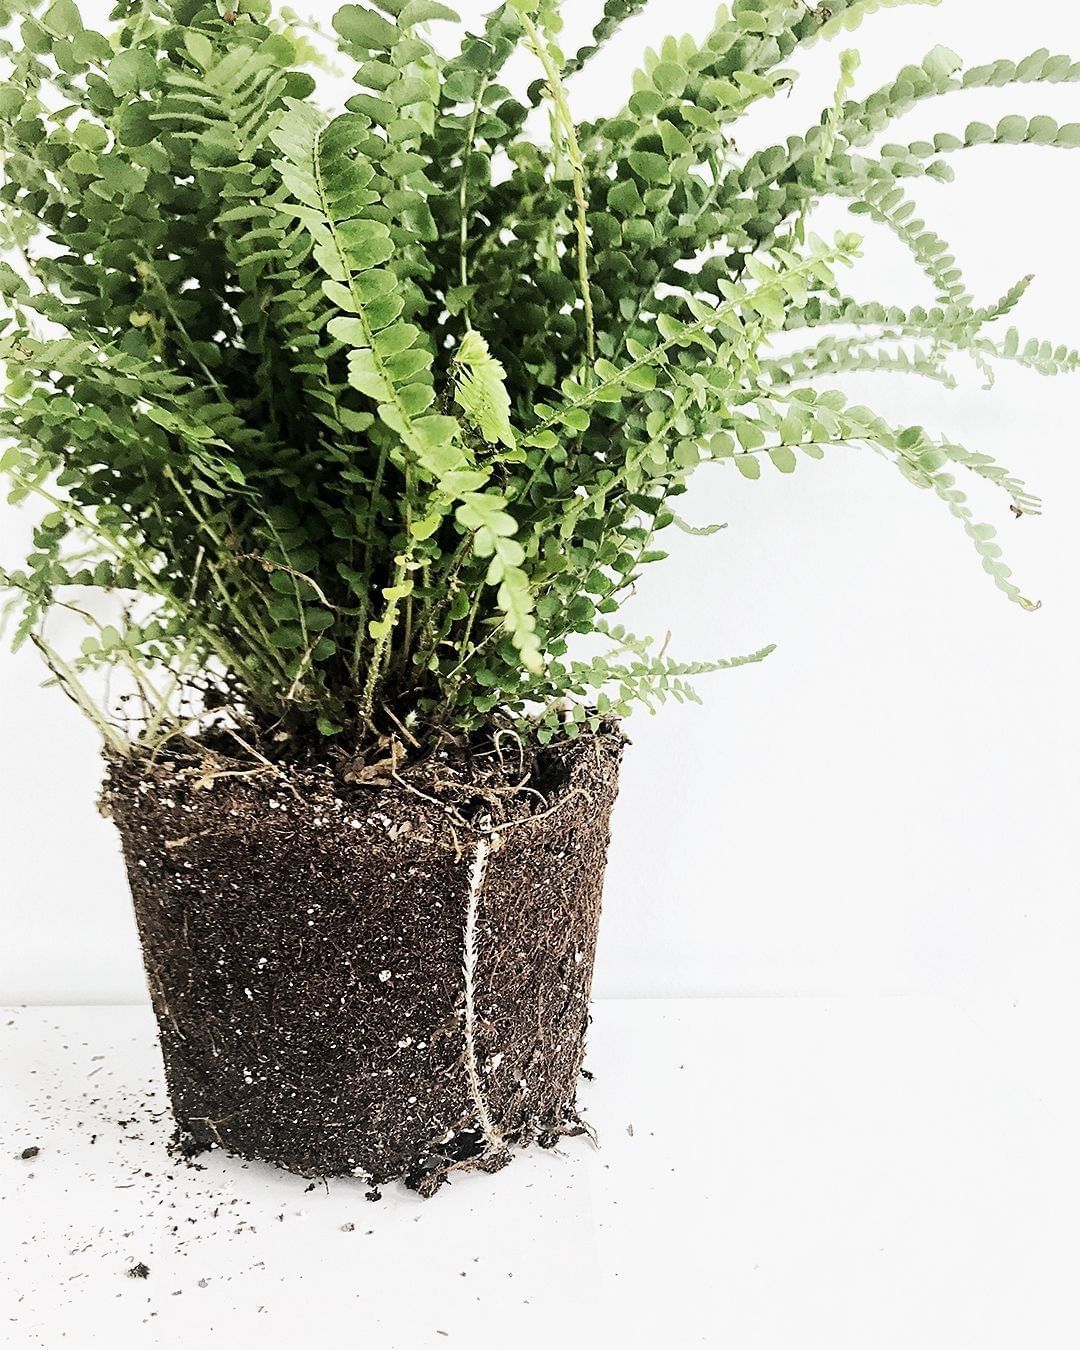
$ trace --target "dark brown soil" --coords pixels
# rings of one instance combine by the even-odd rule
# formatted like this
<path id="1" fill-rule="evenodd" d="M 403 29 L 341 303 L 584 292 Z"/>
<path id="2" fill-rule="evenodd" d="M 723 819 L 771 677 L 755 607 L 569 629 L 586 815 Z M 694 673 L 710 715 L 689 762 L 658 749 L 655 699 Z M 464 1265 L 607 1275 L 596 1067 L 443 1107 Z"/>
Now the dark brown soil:
<path id="1" fill-rule="evenodd" d="M 392 768 L 390 786 L 360 786 L 328 764 L 223 764 L 192 754 L 112 763 L 103 798 L 121 833 L 180 1144 L 189 1155 L 214 1145 L 309 1176 L 358 1175 L 374 1186 L 399 1178 L 428 1195 L 457 1167 L 497 1170 L 509 1160 L 509 1144 L 550 1144 L 582 1127 L 574 1102 L 583 1053 L 608 835 L 623 739 L 614 731 L 564 744 L 525 764 L 513 749 L 473 766 L 441 759 L 413 775 Z"/>

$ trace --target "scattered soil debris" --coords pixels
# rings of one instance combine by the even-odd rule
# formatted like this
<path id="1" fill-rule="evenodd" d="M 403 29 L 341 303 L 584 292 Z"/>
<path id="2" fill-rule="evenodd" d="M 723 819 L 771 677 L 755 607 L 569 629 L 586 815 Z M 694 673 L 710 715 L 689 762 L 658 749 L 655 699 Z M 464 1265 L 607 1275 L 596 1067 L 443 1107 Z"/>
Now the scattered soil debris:
<path id="1" fill-rule="evenodd" d="M 382 1192 L 378 1189 L 373 1189 L 365 1192 L 365 1199 L 370 1202 L 378 1202 L 382 1200 Z"/>
<path id="2" fill-rule="evenodd" d="M 35 1145 L 24 1148 L 21 1152 L 19 1156 L 22 1160 L 29 1160 L 38 1156 L 40 1152 L 40 1146 Z"/>
<path id="3" fill-rule="evenodd" d="M 150 1271 L 149 1267 L 143 1262 L 139 1262 L 131 1267 L 127 1272 L 128 1278 L 145 1280 L 149 1277 Z"/>
<path id="4" fill-rule="evenodd" d="M 355 1231 L 355 1223 L 349 1222 L 341 1225 L 341 1232 L 351 1232 Z"/>

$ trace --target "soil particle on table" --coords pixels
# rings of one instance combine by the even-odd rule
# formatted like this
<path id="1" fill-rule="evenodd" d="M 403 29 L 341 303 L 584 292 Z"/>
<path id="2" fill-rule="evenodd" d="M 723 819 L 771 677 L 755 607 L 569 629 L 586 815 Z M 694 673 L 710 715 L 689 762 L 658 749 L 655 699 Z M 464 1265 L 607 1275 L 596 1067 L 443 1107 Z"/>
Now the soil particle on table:
<path id="1" fill-rule="evenodd" d="M 24 1148 L 19 1155 L 21 1160 L 30 1160 L 36 1158 L 40 1153 L 40 1147 L 35 1145 Z"/>
<path id="2" fill-rule="evenodd" d="M 161 1259 L 168 1262 L 206 1251 L 206 1239 L 228 1242 L 239 1231 L 255 1233 L 254 1225 L 236 1222 L 241 1212 L 258 1208 L 258 1201 L 229 1194 L 235 1184 L 224 1172 L 215 1183 L 186 1170 L 179 1176 L 164 1165 L 166 1136 L 161 1123 L 168 1112 L 154 1109 L 161 1074 L 125 1076 L 90 1051 L 97 1048 L 89 1039 L 79 1046 L 63 1043 L 63 1055 L 54 1062 L 23 1068 L 24 1082 L 31 1087 L 21 1109 L 46 1138 L 52 1185 L 61 1185 L 65 1200 L 51 1202 L 47 1230 L 17 1223 L 35 1174 L 28 1166 L 11 1170 L 12 1190 L 0 1194 L 0 1208 L 14 1220 L 9 1226 L 28 1263 L 41 1259 L 43 1246 L 51 1244 L 45 1262 L 57 1271 L 54 1293 L 58 1307 L 70 1306 L 82 1296 L 77 1292 L 96 1279 L 146 1281 L 149 1291 Z M 80 1157 L 80 1181 L 93 1187 L 98 1201 L 91 1216 L 66 1207 L 69 1189 L 62 1179 L 69 1174 L 73 1155 Z M 5 1120 L 4 1134 L 10 1139 L 26 1128 Z M 6 1022 L 5 1035 L 19 1035 L 19 1022 L 12 1018 Z M 96 1139 L 92 1162 L 87 1169 L 84 1149 Z M 131 1245 L 146 1244 L 134 1265 Z M 44 1144 L 27 1145 L 37 1155 L 46 1152 Z M 15 1147 L 10 1156 L 21 1162 L 24 1150 Z"/>
<path id="3" fill-rule="evenodd" d="M 103 799 L 121 832 L 178 1133 L 177 1148 L 188 1157 L 215 1146 L 311 1177 L 363 1176 L 373 1188 L 400 1177 L 423 1197 L 432 1194 L 455 1168 L 497 1170 L 510 1159 L 509 1144 L 556 1143 L 584 1129 L 576 1110 L 609 827 L 624 739 L 613 730 L 526 758 L 508 750 L 469 766 L 444 755 L 387 787 L 352 786 L 329 765 L 296 764 L 279 771 L 216 775 L 195 757 L 113 763 Z"/>

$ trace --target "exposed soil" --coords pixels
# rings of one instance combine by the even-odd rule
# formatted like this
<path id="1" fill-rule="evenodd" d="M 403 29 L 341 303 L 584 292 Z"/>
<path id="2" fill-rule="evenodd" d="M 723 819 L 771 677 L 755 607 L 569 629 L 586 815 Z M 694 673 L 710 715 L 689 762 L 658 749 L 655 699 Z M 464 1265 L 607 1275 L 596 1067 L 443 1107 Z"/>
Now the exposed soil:
<path id="1" fill-rule="evenodd" d="M 332 763 L 230 762 L 195 751 L 111 764 L 104 799 L 121 832 L 181 1148 L 190 1155 L 214 1145 L 309 1176 L 363 1175 L 372 1187 L 399 1178 L 428 1195 L 457 1167 L 496 1170 L 509 1160 L 509 1144 L 548 1144 L 583 1128 L 574 1105 L 585 1035 L 610 816 L 623 742 L 615 730 L 525 757 L 515 744 L 469 760 L 445 751 L 411 771 L 390 761 L 387 783 Z"/>

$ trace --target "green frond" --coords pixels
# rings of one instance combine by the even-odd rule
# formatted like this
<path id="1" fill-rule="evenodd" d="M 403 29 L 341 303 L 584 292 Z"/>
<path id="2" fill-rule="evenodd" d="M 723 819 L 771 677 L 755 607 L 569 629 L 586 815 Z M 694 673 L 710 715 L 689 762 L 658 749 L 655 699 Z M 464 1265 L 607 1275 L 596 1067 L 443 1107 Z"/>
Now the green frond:
<path id="1" fill-rule="evenodd" d="M 930 436 L 921 426 L 895 428 L 864 407 L 849 407 L 845 400 L 833 394 L 826 419 L 836 434 L 849 443 L 862 443 L 879 452 L 896 465 L 906 479 L 918 487 L 929 488 L 946 505 L 953 516 L 959 520 L 996 587 L 1012 601 L 1028 611 L 1038 607 L 1015 586 L 992 527 L 978 523 L 948 468 L 953 465 L 964 467 L 1006 491 L 1021 512 L 1038 511 L 1038 503 L 1021 484 L 987 456 L 974 455 L 954 442 Z M 821 418 L 821 395 L 809 399 L 817 420 Z M 808 400 L 807 391 L 796 391 L 796 397 Z"/>
<path id="2" fill-rule="evenodd" d="M 972 349 L 986 356 L 1017 363 L 1047 376 L 1054 376 L 1065 373 L 1074 373 L 1080 369 L 1080 351 L 1068 348 L 1065 344 L 1055 345 L 1046 340 L 1030 339 L 1025 343 L 1015 328 L 1010 328 L 1001 342 L 981 337 L 971 343 Z"/>
<path id="3" fill-rule="evenodd" d="M 1080 122 L 1060 124 L 1051 117 L 1040 115 L 1029 118 L 1018 115 L 1003 116 L 994 126 L 976 121 L 970 122 L 962 135 L 938 132 L 931 141 L 916 141 L 904 146 L 893 145 L 881 147 L 881 160 L 893 173 L 902 172 L 906 166 L 919 165 L 935 156 L 951 154 L 964 149 L 993 144 L 1030 144 L 1065 149 L 1080 148 Z"/>
<path id="4" fill-rule="evenodd" d="M 560 667 L 558 691 L 538 682 L 530 691 L 533 697 L 552 704 L 567 692 L 586 703 L 594 704 L 602 715 L 627 716 L 635 704 L 643 704 L 652 712 L 669 701 L 700 704 L 701 700 L 693 681 L 703 676 L 761 663 L 776 651 L 775 643 L 747 655 L 711 661 L 678 662 L 655 652 L 655 640 L 637 638 L 618 627 L 608 629 L 601 624 L 600 631 L 617 644 L 608 656 L 597 656 L 589 661 L 571 661 Z M 562 728 L 562 716 L 556 709 L 542 719 L 542 726 L 554 733 Z M 614 659 L 628 655 L 633 659 Z"/>
<path id="5" fill-rule="evenodd" d="M 469 467 L 455 420 L 427 412 L 435 401 L 433 356 L 417 326 L 400 320 L 404 306 L 394 272 L 385 267 L 397 253 L 389 226 L 372 216 L 367 191 L 376 173 L 370 162 L 351 151 L 368 125 L 359 114 L 346 114 L 328 125 L 310 105 L 293 101 L 272 138 L 285 158 L 276 165 L 288 194 L 276 203 L 280 215 L 299 221 L 312 236 L 314 259 L 321 272 L 323 293 L 341 314 L 328 324 L 330 334 L 349 348 L 349 384 L 373 402 L 380 420 L 400 438 L 427 477 L 437 483 L 445 475 Z"/>
<path id="6" fill-rule="evenodd" d="M 940 438 L 938 443 L 950 462 L 966 469 L 1004 491 L 1008 495 L 1016 509 L 1023 515 L 1041 515 L 1042 505 L 1040 499 L 1029 492 L 1023 483 L 986 454 L 971 451 L 947 438 Z"/>
<path id="7" fill-rule="evenodd" d="M 910 251 L 917 264 L 934 285 L 940 302 L 953 305 L 970 305 L 973 299 L 964 284 L 961 272 L 947 244 L 916 215 L 916 205 L 891 181 L 872 181 L 864 179 L 855 183 L 836 184 L 838 195 L 855 198 L 849 209 L 856 215 L 863 214 L 888 227 Z"/>
<path id="8" fill-rule="evenodd" d="M 472 533 L 477 556 L 492 559 L 486 580 L 496 588 L 508 631 L 528 667 L 539 663 L 528 581 L 518 565 L 522 559 L 520 547 L 512 538 L 517 526 L 498 495 L 479 493 L 491 471 L 479 469 L 465 448 L 457 419 L 429 411 L 435 402 L 434 358 L 418 326 L 400 320 L 403 306 L 395 273 L 384 266 L 396 256 L 391 229 L 370 215 L 367 190 L 375 175 L 371 164 L 352 151 L 366 122 L 359 114 L 346 114 L 327 125 L 309 105 L 293 102 L 272 138 L 285 157 L 277 166 L 290 198 L 278 204 L 282 214 L 299 219 L 313 236 L 315 260 L 324 275 L 323 291 L 342 314 L 330 322 L 329 331 L 348 348 L 349 384 L 373 402 L 381 423 L 402 442 L 405 463 L 414 467 L 433 492 L 420 519 L 410 522 L 410 535 L 418 527 L 426 538 L 437 528 L 431 517 L 448 514 L 456 500 L 464 501 L 455 518 Z M 387 612 L 373 634 L 381 645 L 391 638 L 400 597 L 387 598 Z M 402 586 L 407 562 L 402 563 L 393 590 Z"/>
<path id="9" fill-rule="evenodd" d="M 492 356 L 487 343 L 474 329 L 465 334 L 454 358 L 461 371 L 454 396 L 467 422 L 478 429 L 484 440 L 492 444 L 502 444 L 511 449 L 516 449 L 516 438 L 511 422 L 511 406 L 506 384 L 506 371 L 500 362 Z"/>
<path id="10" fill-rule="evenodd" d="M 727 528 L 727 523 L 719 523 L 698 527 L 693 526 L 672 510 L 670 511 L 671 521 L 681 533 L 694 537 L 709 537 Z"/>
<path id="11" fill-rule="evenodd" d="M 939 355 L 916 347 L 909 353 L 903 348 L 891 349 L 879 346 L 868 346 L 862 338 L 826 339 L 812 346 L 761 363 L 761 371 L 773 384 L 782 385 L 844 373 L 885 372 L 918 375 L 938 382 L 949 388 L 955 388 L 956 380 L 943 365 Z"/>
<path id="12" fill-rule="evenodd" d="M 563 68 L 563 77 L 567 78 L 581 71 L 618 31 L 624 23 L 643 11 L 650 0 L 605 0 L 603 15 L 592 30 L 591 41 L 583 46 L 568 60 Z"/>
<path id="13" fill-rule="evenodd" d="M 1014 84 L 1080 82 L 1080 63 L 1063 56 L 1052 56 L 1047 49 L 1040 49 L 1021 62 L 999 61 L 975 68 L 961 74 L 962 62 L 956 54 L 942 47 L 932 50 L 920 65 L 904 67 L 896 78 L 863 100 L 849 104 L 845 109 L 842 136 L 850 146 L 864 145 L 893 120 L 905 114 L 925 99 L 963 89 L 1006 86 Z"/>

